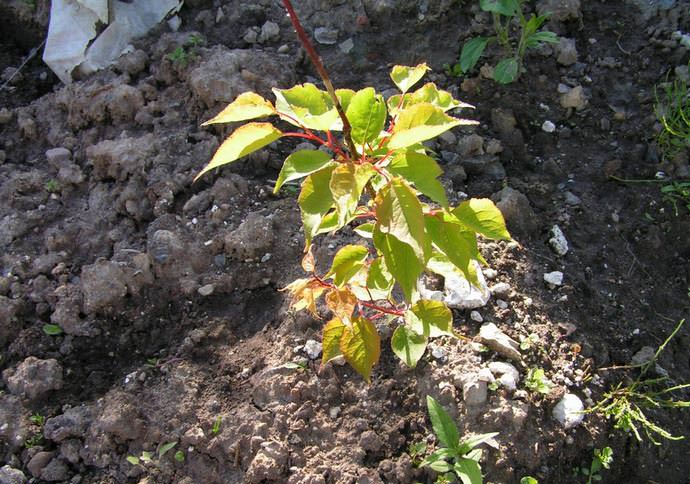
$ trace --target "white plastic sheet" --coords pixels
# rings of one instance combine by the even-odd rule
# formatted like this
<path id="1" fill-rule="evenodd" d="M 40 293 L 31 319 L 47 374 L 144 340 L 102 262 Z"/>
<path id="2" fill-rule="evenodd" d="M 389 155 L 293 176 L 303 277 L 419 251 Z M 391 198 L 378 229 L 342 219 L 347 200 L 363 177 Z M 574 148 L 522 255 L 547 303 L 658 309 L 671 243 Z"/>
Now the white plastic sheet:
<path id="1" fill-rule="evenodd" d="M 179 10 L 184 0 L 134 0 L 130 3 L 114 0 L 53 0 L 47 41 L 43 57 L 44 61 L 64 83 L 71 83 L 73 70 L 78 67 L 82 72 L 87 74 L 108 66 L 120 56 L 128 47 L 133 39 L 144 35 L 168 15 Z M 99 21 L 108 25 L 98 37 L 96 28 Z"/>

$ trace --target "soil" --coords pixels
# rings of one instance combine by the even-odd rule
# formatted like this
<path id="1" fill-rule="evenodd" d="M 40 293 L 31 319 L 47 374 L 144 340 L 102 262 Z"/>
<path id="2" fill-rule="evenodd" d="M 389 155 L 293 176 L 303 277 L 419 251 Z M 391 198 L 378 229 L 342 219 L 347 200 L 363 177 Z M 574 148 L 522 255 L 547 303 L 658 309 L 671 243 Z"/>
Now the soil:
<path id="1" fill-rule="evenodd" d="M 304 344 L 321 338 L 322 321 L 291 311 L 283 287 L 302 275 L 299 263 L 304 242 L 294 193 L 270 194 L 282 161 L 297 143 L 283 141 L 192 183 L 230 129 L 199 127 L 242 91 L 251 89 L 270 97 L 270 88 L 317 80 L 278 2 L 189 0 L 179 13 L 183 27 L 174 33 L 163 23 L 109 69 L 64 86 L 35 55 L 0 94 L 0 367 L 3 371 L 0 404 L 0 483 L 15 470 L 36 482 L 105 483 L 393 483 L 434 482 L 434 472 L 417 468 L 409 446 L 419 441 L 435 444 L 424 401 L 431 394 L 455 417 L 462 434 L 501 432 L 485 450 L 481 465 L 487 482 L 516 483 L 527 474 L 544 483 L 586 482 L 576 469 L 589 466 L 594 448 L 612 447 L 615 458 L 602 483 L 689 483 L 688 441 L 641 442 L 598 414 L 587 413 L 582 424 L 566 430 L 551 414 L 564 393 L 577 394 L 590 408 L 608 388 L 635 377 L 634 371 L 605 369 L 627 364 L 642 347 L 658 347 L 681 319 L 690 317 L 690 213 L 663 200 L 657 183 L 630 183 L 613 180 L 654 179 L 659 170 L 675 180 L 688 174 L 687 156 L 668 161 L 656 146 L 655 88 L 677 66 L 687 65 L 690 55 L 672 33 L 690 27 L 689 3 L 616 1 L 559 2 L 574 7 L 574 14 L 548 24 L 559 36 L 575 40 L 579 61 L 563 66 L 550 46 L 528 54 L 520 80 L 504 87 L 480 76 L 460 80 L 445 73 L 442 64 L 454 62 L 460 42 L 479 32 L 490 33 L 490 22 L 471 1 L 301 1 L 298 9 L 310 34 L 319 26 L 337 31 L 338 44 L 316 44 L 337 87 L 391 89 L 389 66 L 427 61 L 433 69 L 431 80 L 477 108 L 461 114 L 481 124 L 432 145 L 441 158 L 451 197 L 502 197 L 508 186 L 525 196 L 528 203 L 504 212 L 515 242 L 480 242 L 481 251 L 494 271 L 487 283 L 510 286 L 477 311 L 517 341 L 538 335 L 534 343 L 523 345 L 518 392 L 500 387 L 475 404 L 462 392 L 465 379 L 504 357 L 473 342 L 481 325 L 465 310 L 454 310 L 455 328 L 468 339 L 435 339 L 441 358 L 427 353 L 415 369 L 406 369 L 389 349 L 390 328 L 382 326 L 383 351 L 369 386 L 347 366 L 320 366 L 305 355 Z M 46 35 L 47 2 L 39 1 L 32 12 L 29 2 L 11 2 L 0 8 L 0 75 L 19 66 Z M 689 334 L 685 328 L 669 344 L 658 362 L 675 383 L 690 381 Z M 647 414 L 678 437 L 690 434 L 690 413 L 666 409 Z M 326 265 L 339 246 L 356 239 L 350 228 L 317 242 L 316 262 Z M 524 375 L 533 367 L 544 368 L 554 387 L 547 396 L 525 390 Z M 583 86 L 586 103 L 580 110 L 562 107 L 558 85 Z M 570 250 L 560 257 L 547 243 L 554 224 L 563 230 Z M 561 270 L 565 283 L 555 288 L 544 283 L 543 274 Z M 153 452 L 153 462 L 134 466 L 127 458 Z M 280 33 L 261 36 L 266 22 L 276 23 Z M 485 61 L 494 66 L 502 53 L 491 49 Z M 182 62 L 169 56 L 179 46 L 188 54 Z M 46 323 L 62 327 L 59 335 L 45 334 Z M 169 441 L 177 444 L 160 458 L 157 451 Z M 554 133 L 541 129 L 546 120 L 555 124 Z M 350 52 L 339 44 L 352 39 Z"/>

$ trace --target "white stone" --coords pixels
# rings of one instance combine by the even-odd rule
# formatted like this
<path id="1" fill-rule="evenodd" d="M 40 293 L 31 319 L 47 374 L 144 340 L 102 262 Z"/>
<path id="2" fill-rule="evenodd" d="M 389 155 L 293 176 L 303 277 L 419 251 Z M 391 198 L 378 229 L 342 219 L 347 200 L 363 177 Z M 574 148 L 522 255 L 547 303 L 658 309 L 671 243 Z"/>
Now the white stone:
<path id="1" fill-rule="evenodd" d="M 479 323 L 483 322 L 483 318 L 481 314 L 477 311 L 475 310 L 470 312 L 470 318 L 474 321 Z"/>
<path id="2" fill-rule="evenodd" d="M 566 429 L 570 429 L 580 424 L 584 419 L 584 405 L 580 398 L 576 395 L 567 393 L 563 397 L 555 406 L 552 412 L 553 417 Z"/>
<path id="3" fill-rule="evenodd" d="M 520 361 L 521 357 L 519 350 L 519 346 L 518 342 L 514 340 L 501 331 L 494 323 L 486 323 L 481 326 L 479 335 L 482 342 L 483 343 L 494 351 L 510 359 Z"/>
<path id="4" fill-rule="evenodd" d="M 506 373 L 506 374 L 501 375 L 498 381 L 503 387 L 510 391 L 515 391 L 517 388 L 517 380 L 510 374 Z"/>
<path id="5" fill-rule="evenodd" d="M 352 38 L 349 38 L 339 44 L 339 48 L 341 52 L 345 54 L 349 54 L 352 50 L 354 47 L 354 42 Z"/>
<path id="6" fill-rule="evenodd" d="M 564 234 L 558 225 L 554 225 L 550 232 L 551 237 L 549 240 L 549 244 L 554 252 L 558 255 L 562 256 L 566 255 L 569 250 L 568 242 Z"/>
<path id="7" fill-rule="evenodd" d="M 493 374 L 489 368 L 483 368 L 478 372 L 477 376 L 478 380 L 484 381 L 488 383 L 494 382 L 495 378 Z"/>
<path id="8" fill-rule="evenodd" d="M 499 309 L 508 309 L 509 306 L 507 302 L 503 300 L 499 299 L 497 300 L 496 301 L 496 305 L 497 305 Z"/>
<path id="9" fill-rule="evenodd" d="M 493 295 L 497 297 L 506 298 L 510 295 L 511 287 L 508 283 L 501 282 L 491 286 L 490 290 Z"/>
<path id="10" fill-rule="evenodd" d="M 497 361 L 489 363 L 489 369 L 494 375 L 499 377 L 499 381 L 501 385 L 510 391 L 515 391 L 520 377 L 519 371 L 511 364 L 504 362 Z"/>
<path id="11" fill-rule="evenodd" d="M 549 273 L 545 273 L 543 277 L 545 282 L 552 286 L 561 286 L 563 282 L 563 273 L 559 271 L 554 271 Z"/>
<path id="12" fill-rule="evenodd" d="M 542 130 L 547 133 L 552 133 L 556 130 L 556 125 L 552 122 L 550 120 L 546 120 L 542 125 Z"/>
<path id="13" fill-rule="evenodd" d="M 489 268 L 482 270 L 482 272 L 486 279 L 491 280 L 495 279 L 498 275 L 497 271 L 493 269 Z"/>
<path id="14" fill-rule="evenodd" d="M 310 339 L 306 341 L 303 349 L 309 358 L 313 360 L 318 358 L 321 354 L 322 350 L 322 344 L 315 340 Z"/>
<path id="15" fill-rule="evenodd" d="M 212 284 L 207 284 L 205 285 L 200 287 L 197 291 L 201 296 L 209 296 L 214 293 L 215 286 Z"/>
<path id="16" fill-rule="evenodd" d="M 468 406 L 473 406 L 480 405 L 486 402 L 487 398 L 487 383 L 477 378 L 470 378 L 463 385 L 463 399 Z"/>
<path id="17" fill-rule="evenodd" d="M 436 359 L 442 359 L 446 356 L 446 352 L 445 351 L 442 347 L 436 346 L 432 348 L 432 356 Z"/>
<path id="18" fill-rule="evenodd" d="M 337 43 L 338 37 L 338 30 L 330 29 L 322 27 L 317 27 L 314 32 L 314 36 L 317 42 L 324 45 L 332 45 Z"/>
<path id="19" fill-rule="evenodd" d="M 445 282 L 445 288 L 444 301 L 450 308 L 465 309 L 473 309 L 485 306 L 491 297 L 491 293 L 481 271 L 477 266 L 477 275 L 479 287 L 472 285 L 465 279 L 459 276 L 453 277 L 446 277 Z"/>

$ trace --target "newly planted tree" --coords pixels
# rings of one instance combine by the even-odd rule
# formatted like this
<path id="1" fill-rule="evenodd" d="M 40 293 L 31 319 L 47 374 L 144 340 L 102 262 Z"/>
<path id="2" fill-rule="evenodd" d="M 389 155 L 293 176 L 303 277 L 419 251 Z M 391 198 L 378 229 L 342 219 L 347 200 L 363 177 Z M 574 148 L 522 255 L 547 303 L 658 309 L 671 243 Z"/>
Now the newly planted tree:
<path id="1" fill-rule="evenodd" d="M 448 111 L 467 106 L 430 82 L 412 91 L 429 69 L 425 63 L 414 67 L 394 66 L 390 77 L 401 92 L 386 100 L 371 87 L 359 90 L 335 89 L 296 17 L 289 0 L 283 0 L 301 40 L 323 80 L 325 91 L 310 82 L 287 89 L 274 89 L 275 104 L 252 92 L 244 93 L 205 125 L 275 117 L 298 130 L 283 130 L 271 123 L 254 121 L 239 127 L 224 141 L 200 175 L 238 159 L 282 138 L 304 138 L 322 149 L 296 151 L 287 157 L 274 187 L 277 193 L 285 183 L 303 178 L 298 199 L 304 228 L 305 254 L 301 265 L 308 275 L 293 282 L 286 289 L 292 294 L 294 310 L 306 309 L 318 318 L 317 302 L 322 298 L 332 314 L 323 331 L 323 363 L 341 356 L 368 381 L 381 352 L 375 320 L 386 317 L 398 324 L 391 339 L 392 349 L 408 366 L 415 366 L 424 353 L 429 338 L 453 335 L 451 310 L 442 302 L 421 299 L 416 283 L 424 271 L 463 277 L 476 284 L 478 262 L 484 262 L 477 247 L 477 234 L 492 239 L 510 239 L 501 213 L 489 199 L 473 199 L 451 207 L 438 177 L 443 172 L 422 143 L 460 125 L 471 125 L 477 122 L 451 117 Z M 311 249 L 317 235 L 336 232 L 352 223 L 363 242 L 340 247 L 326 273 L 317 269 Z"/>

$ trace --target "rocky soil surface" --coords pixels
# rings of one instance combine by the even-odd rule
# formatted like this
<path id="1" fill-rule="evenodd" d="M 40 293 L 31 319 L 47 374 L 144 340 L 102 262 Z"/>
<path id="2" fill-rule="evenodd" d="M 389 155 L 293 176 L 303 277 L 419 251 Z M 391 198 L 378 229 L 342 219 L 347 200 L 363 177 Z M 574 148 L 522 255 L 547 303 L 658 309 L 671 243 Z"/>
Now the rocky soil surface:
<path id="1" fill-rule="evenodd" d="M 554 12 L 548 25 L 562 40 L 527 56 L 525 74 L 513 85 L 499 86 L 482 75 L 459 79 L 444 74 L 443 63 L 453 63 L 461 41 L 491 29 L 490 19 L 472 1 L 308 0 L 295 3 L 338 88 L 371 86 L 390 95 L 389 65 L 427 61 L 434 69 L 430 79 L 478 109 L 462 113 L 481 124 L 445 134 L 434 144 L 452 200 L 490 196 L 503 212 L 515 241 L 479 244 L 490 267 L 484 270 L 485 291 L 454 310 L 455 326 L 467 339 L 438 338 L 415 370 L 406 369 L 389 350 L 390 327 L 381 326 L 385 349 L 369 386 L 347 366 L 319 367 L 321 321 L 288 311 L 286 296 L 278 290 L 299 276 L 303 239 L 294 192 L 272 195 L 272 180 L 295 143 L 282 140 L 195 183 L 191 182 L 232 128 L 199 127 L 241 92 L 251 89 L 271 98 L 270 89 L 316 79 L 278 2 L 188 0 L 180 13 L 181 27 L 159 26 L 109 69 L 65 86 L 35 57 L 16 73 L 24 57 L 45 38 L 49 2 L 10 0 L 0 11 L 0 106 L 0 483 L 50 482 L 87 483 L 433 483 L 434 472 L 416 467 L 410 444 L 434 441 L 423 401 L 432 394 L 456 419 L 463 435 L 499 431 L 481 462 L 488 482 L 515 483 L 529 473 L 544 483 L 585 482 L 572 468 L 589 467 L 593 447 L 612 446 L 615 461 L 602 482 L 686 482 L 690 471 L 686 441 L 653 444 L 612 429 L 612 421 L 577 410 L 592 407 L 604 391 L 632 374 L 600 369 L 629 363 L 642 348 L 659 346 L 681 318 L 690 316 L 690 213 L 662 201 L 658 185 L 617 183 L 609 178 L 650 179 L 659 171 L 677 179 L 690 176 L 687 154 L 667 161 L 656 147 L 655 85 L 672 75 L 687 76 L 689 53 L 681 35 L 690 28 L 688 1 L 538 0 L 536 10 Z M 658 363 L 677 382 L 690 381 L 689 332 L 679 332 Z M 676 435 L 690 435 L 690 414 L 652 410 L 649 415 Z M 347 228 L 342 235 L 320 240 L 315 257 L 324 265 L 340 246 L 355 239 Z M 532 368 L 543 368 L 553 385 L 546 395 L 529 390 L 524 381 Z M 150 451 L 150 462 L 131 462 Z"/>

